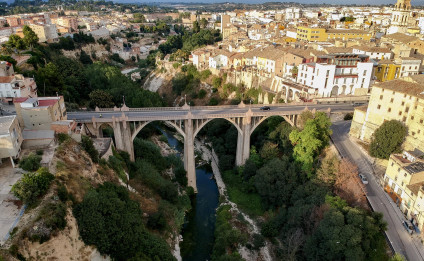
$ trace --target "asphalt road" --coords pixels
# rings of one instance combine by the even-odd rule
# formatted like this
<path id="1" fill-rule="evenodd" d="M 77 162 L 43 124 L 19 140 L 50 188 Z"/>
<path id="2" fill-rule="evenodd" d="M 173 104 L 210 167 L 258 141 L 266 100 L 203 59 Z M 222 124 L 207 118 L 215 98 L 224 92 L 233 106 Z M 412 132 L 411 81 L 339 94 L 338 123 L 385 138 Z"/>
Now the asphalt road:
<path id="1" fill-rule="evenodd" d="M 350 140 L 348 134 L 351 122 L 349 121 L 334 122 L 332 128 L 333 132 L 332 139 L 341 156 L 348 159 L 357 165 L 359 172 L 365 174 L 369 182 L 366 186 L 366 193 L 369 201 L 374 211 L 383 213 L 384 219 L 388 224 L 386 234 L 395 252 L 397 252 L 401 254 L 411 261 L 424 260 L 424 249 L 416 234 L 412 237 L 407 233 L 401 221 L 405 219 L 398 207 L 395 204 L 388 196 L 380 185 L 378 180 L 373 174 L 372 164 L 369 157 L 357 146 L 360 146 Z"/>
<path id="2" fill-rule="evenodd" d="M 101 121 L 105 121 L 113 117 L 121 117 L 123 113 L 130 118 L 156 118 L 160 120 L 177 118 L 184 119 L 187 114 L 191 112 L 193 118 L 203 118 L 206 116 L 213 118 L 228 117 L 224 115 L 234 114 L 236 116 L 236 114 L 244 114 L 250 109 L 249 104 L 244 108 L 233 107 L 229 108 L 216 107 L 218 108 L 197 109 L 193 107 L 189 110 L 146 110 L 123 112 L 119 111 L 115 112 L 92 112 L 94 111 L 86 112 L 82 111 L 74 112 L 68 112 L 68 120 L 85 121 L 90 121 L 93 117 Z M 338 104 L 319 104 L 297 105 L 270 106 L 271 110 L 267 111 L 262 110 L 258 107 L 251 107 L 254 116 L 289 114 L 295 112 L 302 112 L 306 107 L 310 110 L 316 109 L 318 111 L 325 111 L 330 107 L 332 112 L 344 112 L 353 111 L 354 108 L 352 104 L 347 104 L 342 103 Z"/>

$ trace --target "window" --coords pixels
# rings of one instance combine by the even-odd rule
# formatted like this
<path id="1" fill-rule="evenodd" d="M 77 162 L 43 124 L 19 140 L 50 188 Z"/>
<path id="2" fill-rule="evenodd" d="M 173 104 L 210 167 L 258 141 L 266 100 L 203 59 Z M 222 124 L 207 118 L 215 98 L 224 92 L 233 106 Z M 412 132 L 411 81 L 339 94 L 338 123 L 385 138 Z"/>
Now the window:
<path id="1" fill-rule="evenodd" d="M 420 123 L 422 124 L 423 123 L 423 119 L 420 119 Z"/>
<path id="2" fill-rule="evenodd" d="M 378 104 L 377 109 L 380 109 L 381 107 L 381 105 L 379 105 Z"/>
<path id="3" fill-rule="evenodd" d="M 406 116 L 404 116 L 402 120 L 404 122 L 406 122 Z"/>
<path id="4" fill-rule="evenodd" d="M 402 115 L 402 111 L 399 111 L 399 115 L 398 113 L 399 116 Z"/>
<path id="5" fill-rule="evenodd" d="M 410 133 L 413 135 L 411 136 L 415 136 L 416 133 L 414 132 Z"/>
<path id="6" fill-rule="evenodd" d="M 405 110 L 406 113 L 409 112 L 409 107 L 406 107 Z"/>
<path id="7" fill-rule="evenodd" d="M 384 99 L 383 98 L 383 95 L 380 95 L 380 100 Z"/>
<path id="8" fill-rule="evenodd" d="M 405 104 L 404 100 L 401 105 L 404 106 L 402 105 L 406 105 Z"/>
<path id="9" fill-rule="evenodd" d="M 391 108 L 388 108 L 388 112 L 391 112 Z"/>
<path id="10" fill-rule="evenodd" d="M 392 162 L 391 165 L 392 167 L 394 164 L 394 162 Z"/>
<path id="11" fill-rule="evenodd" d="M 411 116 L 411 120 L 414 120 L 414 116 Z"/>
<path id="12" fill-rule="evenodd" d="M 394 99 L 395 98 L 391 98 L 390 103 L 393 103 Z"/>

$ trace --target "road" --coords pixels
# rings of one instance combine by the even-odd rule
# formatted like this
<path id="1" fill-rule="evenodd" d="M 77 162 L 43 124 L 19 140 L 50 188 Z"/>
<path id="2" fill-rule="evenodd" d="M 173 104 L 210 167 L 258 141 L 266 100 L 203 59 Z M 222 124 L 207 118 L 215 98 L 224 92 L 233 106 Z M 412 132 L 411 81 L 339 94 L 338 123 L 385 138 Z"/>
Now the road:
<path id="1" fill-rule="evenodd" d="M 405 219 L 400 210 L 384 191 L 376 177 L 374 176 L 372 167 L 371 158 L 362 151 L 357 144 L 350 140 L 348 134 L 351 122 L 349 121 L 341 121 L 337 122 L 334 122 L 332 128 L 333 132 L 332 139 L 341 156 L 348 159 L 357 165 L 359 172 L 365 174 L 370 183 L 366 185 L 368 199 L 374 211 L 383 213 L 384 219 L 388 224 L 386 234 L 395 252 L 399 253 L 406 257 L 410 261 L 424 260 L 424 249 L 417 236 L 411 237 L 406 231 L 401 222 Z"/>
<path id="2" fill-rule="evenodd" d="M 83 122 L 91 121 L 92 117 L 96 118 L 99 122 L 104 121 L 109 121 L 113 117 L 121 117 L 123 113 L 131 120 L 153 119 L 160 120 L 185 119 L 189 112 L 191 112 L 192 118 L 214 118 L 229 117 L 229 115 L 236 117 L 244 116 L 250 107 L 254 116 L 299 114 L 307 107 L 309 110 L 326 111 L 329 107 L 332 112 L 349 112 L 353 111 L 354 107 L 351 103 L 317 104 L 310 103 L 308 104 L 290 104 L 275 106 L 270 106 L 271 110 L 267 111 L 261 110 L 260 107 L 246 105 L 246 108 L 240 108 L 236 106 L 230 107 L 222 107 L 218 106 L 215 108 L 211 107 L 200 107 L 200 109 L 193 107 L 189 110 L 175 109 L 148 108 L 122 112 L 118 111 L 85 112 L 81 111 L 75 112 L 68 112 L 68 119 Z"/>

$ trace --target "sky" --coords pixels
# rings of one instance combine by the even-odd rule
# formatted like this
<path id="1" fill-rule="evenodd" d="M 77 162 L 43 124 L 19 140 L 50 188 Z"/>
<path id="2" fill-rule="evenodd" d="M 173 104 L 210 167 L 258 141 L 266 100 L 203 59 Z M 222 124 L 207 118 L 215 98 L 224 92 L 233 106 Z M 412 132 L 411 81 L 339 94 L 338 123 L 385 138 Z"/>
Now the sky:
<path id="1" fill-rule="evenodd" d="M 251 4 L 255 3 L 274 2 L 295 2 L 303 4 L 320 4 L 324 3 L 329 4 L 353 4 L 362 5 L 371 4 L 375 5 L 386 4 L 395 4 L 397 0 L 289 0 L 285 1 L 277 0 L 232 0 L 227 2 L 242 3 Z M 114 0 L 120 2 L 125 2 L 129 3 L 132 2 L 143 3 L 162 2 L 173 3 L 171 2 L 180 3 L 182 2 L 187 3 L 221 3 L 226 1 L 224 0 Z M 412 0 L 411 3 L 412 5 L 423 4 L 424 0 Z"/>

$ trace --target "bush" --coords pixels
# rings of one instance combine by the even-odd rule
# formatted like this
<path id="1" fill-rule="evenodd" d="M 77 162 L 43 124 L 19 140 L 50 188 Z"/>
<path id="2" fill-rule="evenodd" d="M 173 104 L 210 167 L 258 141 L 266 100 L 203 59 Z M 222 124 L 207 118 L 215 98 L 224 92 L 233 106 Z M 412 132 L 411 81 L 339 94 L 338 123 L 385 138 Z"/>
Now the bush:
<path id="1" fill-rule="evenodd" d="M 99 155 L 98 151 L 94 147 L 92 139 L 87 136 L 82 136 L 81 145 L 84 150 L 88 153 L 93 162 L 98 163 L 99 159 Z"/>
<path id="2" fill-rule="evenodd" d="M 45 153 L 44 152 L 42 149 L 38 149 L 37 151 L 36 149 L 36 154 L 40 156 L 41 156 Z"/>
<path id="3" fill-rule="evenodd" d="M 25 173 L 21 179 L 12 186 L 12 191 L 14 195 L 25 203 L 30 205 L 34 203 L 38 197 L 43 196 L 50 186 L 51 183 L 54 178 L 54 176 L 48 172 L 47 168 L 40 168 L 37 172 L 31 173 Z"/>
<path id="4" fill-rule="evenodd" d="M 344 116 L 344 120 L 346 121 L 354 119 L 353 118 L 353 113 L 348 113 Z"/>
<path id="5" fill-rule="evenodd" d="M 59 143 L 60 144 L 61 144 L 66 141 L 69 140 L 70 140 L 70 136 L 66 134 L 60 133 L 58 133 L 57 136 Z"/>
<path id="6" fill-rule="evenodd" d="M 169 250 L 165 241 L 149 233 L 144 227 L 142 221 L 142 212 L 139 207 L 139 203 L 130 199 L 128 191 L 124 187 L 115 185 L 111 183 L 105 183 L 94 190 L 88 192 L 81 203 L 75 206 L 74 211 L 74 216 L 76 217 L 80 234 L 84 242 L 88 245 L 95 245 L 101 254 L 109 255 L 115 260 L 127 260 L 131 258 L 134 260 L 175 260 Z M 135 257 L 146 257 L 143 259 L 138 259 Z"/>
<path id="7" fill-rule="evenodd" d="M 401 152 L 401 146 L 407 134 L 407 129 L 405 125 L 399 121 L 395 120 L 385 122 L 374 132 L 371 143 L 369 149 L 371 156 L 383 159 L 388 159 L 392 153 L 397 153 Z"/>
<path id="8" fill-rule="evenodd" d="M 211 106 L 215 106 L 219 104 L 219 99 L 215 97 L 212 97 L 209 102 L 210 107 Z"/>
<path id="9" fill-rule="evenodd" d="M 21 168 L 27 171 L 34 171 L 38 170 L 41 166 L 40 162 L 41 162 L 42 157 L 36 154 L 32 153 L 27 156 L 28 157 L 23 157 L 20 162 L 19 165 Z"/>
<path id="10" fill-rule="evenodd" d="M 206 90 L 202 89 L 201 89 L 198 94 L 198 98 L 201 99 L 203 99 L 207 94 Z"/>
<path id="11" fill-rule="evenodd" d="M 151 215 L 150 214 L 147 224 L 147 226 L 151 228 L 152 229 L 162 230 L 166 227 L 167 223 L 167 222 L 164 215 L 162 211 L 159 211 L 155 213 Z"/>

